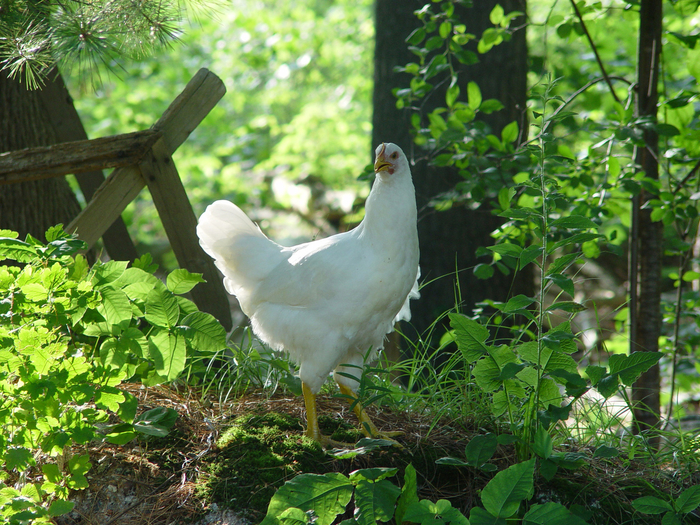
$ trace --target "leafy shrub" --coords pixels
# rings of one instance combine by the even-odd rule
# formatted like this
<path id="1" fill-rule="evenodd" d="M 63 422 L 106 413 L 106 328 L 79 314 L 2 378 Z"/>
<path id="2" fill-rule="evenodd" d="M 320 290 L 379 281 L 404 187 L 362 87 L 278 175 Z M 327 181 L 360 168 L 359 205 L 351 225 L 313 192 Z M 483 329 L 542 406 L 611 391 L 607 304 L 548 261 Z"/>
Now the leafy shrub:
<path id="1" fill-rule="evenodd" d="M 73 448 L 99 439 L 122 445 L 135 437 L 138 432 L 163 436 L 174 423 L 177 414 L 171 409 L 157 408 L 137 416 L 137 399 L 117 386 L 131 379 L 152 385 L 176 379 L 184 369 L 188 355 L 216 350 L 225 345 L 225 332 L 212 316 L 198 311 L 191 301 L 181 296 L 203 279 L 184 270 L 172 271 L 164 285 L 153 273 L 156 268 L 146 255 L 129 268 L 127 262 L 96 263 L 91 269 L 80 251 L 86 244 L 63 231 L 61 224 L 46 232 L 46 246 L 32 237 L 20 242 L 15 232 L 0 231 L 0 260 L 12 259 L 23 266 L 0 266 L 0 476 L 0 512 L 7 523 L 49 523 L 51 518 L 69 512 L 73 506 L 67 499 L 69 490 L 87 488 L 86 474 L 91 466 L 88 455 Z"/>

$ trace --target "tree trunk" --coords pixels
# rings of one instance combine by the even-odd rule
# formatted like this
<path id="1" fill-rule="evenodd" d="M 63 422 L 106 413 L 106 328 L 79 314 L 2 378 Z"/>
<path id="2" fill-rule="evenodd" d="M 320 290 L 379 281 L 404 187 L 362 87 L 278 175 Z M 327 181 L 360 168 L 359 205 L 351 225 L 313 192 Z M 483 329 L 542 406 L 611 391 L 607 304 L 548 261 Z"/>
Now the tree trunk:
<path id="1" fill-rule="evenodd" d="M 43 241 L 46 230 L 57 223 L 67 224 L 81 211 L 76 197 L 65 179 L 61 177 L 1 186 L 0 192 L 0 228 L 10 229 L 18 232 L 22 240 L 28 233 Z M 0 71 L 0 152 L 50 145 L 57 142 L 57 138 L 43 111 L 39 92 L 27 90 L 25 85 L 9 78 L 4 71 Z"/>
<path id="2" fill-rule="evenodd" d="M 661 222 L 651 222 L 651 208 L 645 208 L 643 204 L 656 197 L 643 190 L 635 203 L 637 207 L 633 212 L 637 222 L 635 230 L 638 234 L 636 247 L 638 267 L 631 263 L 630 271 L 637 274 L 639 295 L 631 305 L 632 317 L 630 352 L 642 351 L 655 352 L 659 349 L 658 343 L 661 331 L 661 275 L 663 251 L 663 226 Z M 657 115 L 659 63 L 662 29 L 662 0 L 642 0 L 640 12 L 640 29 L 638 55 L 638 81 L 637 116 L 650 116 L 655 123 Z M 658 428 L 660 415 L 660 375 L 658 363 L 644 373 L 632 387 L 633 411 L 636 432 Z M 638 148 L 635 160 L 647 177 L 658 180 L 658 134 L 648 126 L 644 131 L 645 147 Z M 658 436 L 651 436 L 652 446 L 658 447 Z"/>
<path id="3" fill-rule="evenodd" d="M 455 169 L 430 166 L 424 161 L 418 161 L 412 168 L 417 197 L 422 280 L 433 281 L 422 289 L 420 299 L 412 304 L 412 326 L 421 335 L 440 314 L 455 306 L 457 283 L 460 291 L 462 311 L 469 314 L 476 303 L 486 298 L 503 301 L 512 291 L 513 275 L 505 276 L 497 272 L 490 280 L 475 279 L 472 269 L 477 263 L 475 251 L 478 247 L 492 245 L 494 240 L 488 235 L 502 223 L 501 219 L 491 214 L 488 206 L 483 205 L 476 210 L 456 205 L 449 210 L 439 212 L 427 205 L 432 198 L 451 189 L 462 179 Z M 376 32 L 373 131 L 373 146 L 383 142 L 394 142 L 403 148 L 411 161 L 421 154 L 416 151 L 409 131 L 411 127 L 409 110 L 397 110 L 392 88 L 408 86 L 408 75 L 394 72 L 394 66 L 402 66 L 416 58 L 408 49 L 405 38 L 422 23 L 412 13 L 426 4 L 424 0 L 397 2 L 390 0 L 377 0 L 376 5 Z M 516 120 L 523 130 L 526 99 L 527 51 L 524 31 L 517 31 L 511 40 L 480 56 L 480 62 L 470 66 L 461 66 L 459 80 L 462 93 L 466 93 L 466 85 L 471 79 L 478 84 L 485 98 L 498 98 L 506 108 L 483 118 L 497 136 L 506 124 Z M 525 2 L 486 0 L 474 3 L 474 8 L 457 8 L 456 12 L 467 26 L 466 32 L 480 35 L 485 28 L 490 27 L 489 14 L 498 2 L 508 12 L 514 10 L 525 11 Z M 438 105 L 444 105 L 444 93 L 433 95 L 424 110 L 427 114 Z M 532 293 L 532 285 L 519 278 L 519 283 L 525 285 L 523 293 Z"/>

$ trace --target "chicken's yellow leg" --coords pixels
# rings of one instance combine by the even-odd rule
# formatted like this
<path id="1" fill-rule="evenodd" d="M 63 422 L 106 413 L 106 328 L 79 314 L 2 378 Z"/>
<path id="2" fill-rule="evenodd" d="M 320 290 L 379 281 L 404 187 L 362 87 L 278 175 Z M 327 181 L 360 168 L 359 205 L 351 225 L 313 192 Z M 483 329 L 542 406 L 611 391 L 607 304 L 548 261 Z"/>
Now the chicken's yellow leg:
<path id="1" fill-rule="evenodd" d="M 316 402 L 316 397 L 309 388 L 306 383 L 302 382 L 302 391 L 304 396 L 305 402 L 307 422 L 306 436 L 320 443 L 323 443 L 318 424 Z"/>
<path id="2" fill-rule="evenodd" d="M 401 446 L 399 443 L 392 439 L 392 438 L 403 434 L 403 432 L 380 432 L 362 406 L 354 392 L 348 387 L 342 384 L 338 384 L 341 393 L 349 397 L 351 403 L 355 403 L 353 409 L 359 420 L 362 432 L 368 437 L 384 439 L 392 441 L 397 445 Z"/>

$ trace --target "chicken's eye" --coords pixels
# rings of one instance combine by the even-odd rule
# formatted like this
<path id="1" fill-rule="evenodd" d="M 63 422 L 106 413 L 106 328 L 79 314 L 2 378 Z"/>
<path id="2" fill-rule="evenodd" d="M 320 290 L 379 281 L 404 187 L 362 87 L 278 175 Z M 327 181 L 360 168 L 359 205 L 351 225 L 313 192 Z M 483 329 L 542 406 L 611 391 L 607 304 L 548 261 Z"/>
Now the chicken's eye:
<path id="1" fill-rule="evenodd" d="M 391 154 L 390 157 L 392 160 L 396 160 L 398 158 L 398 154 L 399 153 L 395 152 Z"/>

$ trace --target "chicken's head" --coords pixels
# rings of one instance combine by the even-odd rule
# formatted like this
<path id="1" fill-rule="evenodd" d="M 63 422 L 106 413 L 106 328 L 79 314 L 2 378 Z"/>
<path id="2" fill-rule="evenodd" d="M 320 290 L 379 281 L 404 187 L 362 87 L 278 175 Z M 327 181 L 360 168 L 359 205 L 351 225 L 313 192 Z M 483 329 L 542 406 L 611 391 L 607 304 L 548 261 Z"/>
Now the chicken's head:
<path id="1" fill-rule="evenodd" d="M 408 169 L 408 162 L 405 155 L 399 147 L 391 143 L 381 143 L 375 151 L 376 155 L 374 166 L 375 173 L 387 172 L 391 175 L 404 166 Z"/>

